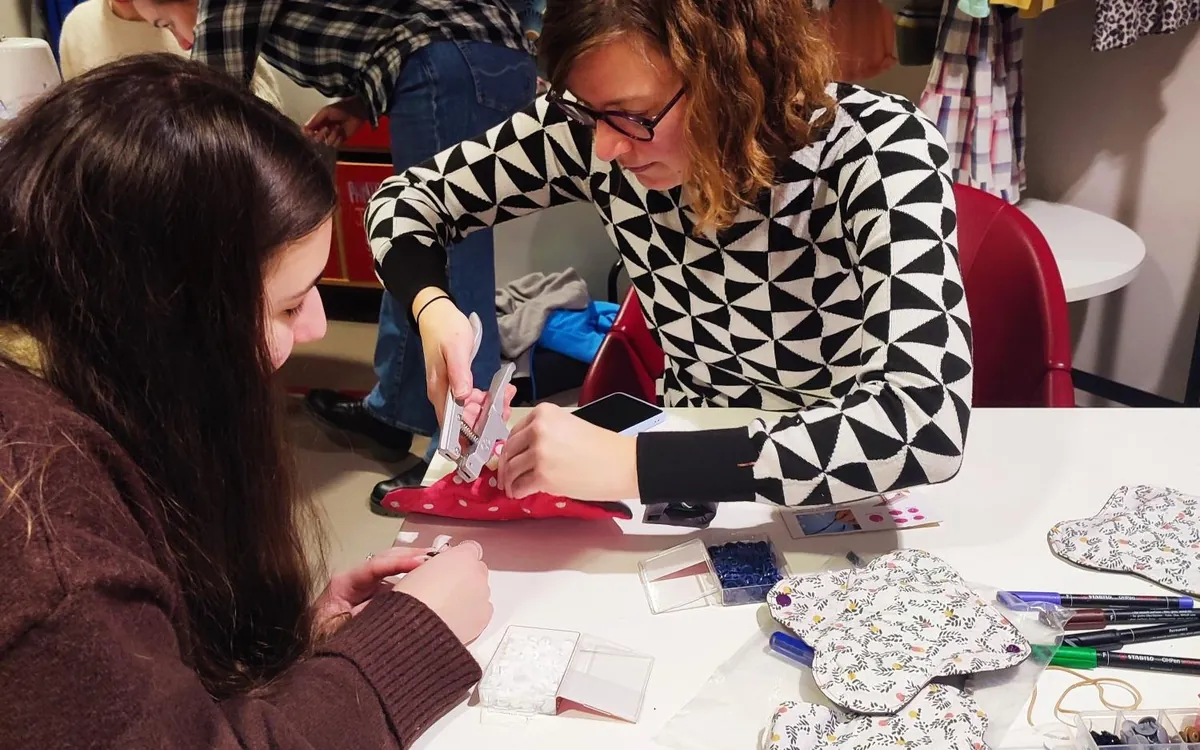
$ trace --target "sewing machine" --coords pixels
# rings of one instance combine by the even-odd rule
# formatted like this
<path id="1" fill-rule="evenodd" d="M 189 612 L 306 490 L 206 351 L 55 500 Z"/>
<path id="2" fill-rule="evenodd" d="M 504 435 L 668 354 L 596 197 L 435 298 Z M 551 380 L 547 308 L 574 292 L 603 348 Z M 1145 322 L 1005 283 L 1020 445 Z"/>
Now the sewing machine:
<path id="1" fill-rule="evenodd" d="M 35 98 L 60 83 L 62 79 L 55 59 L 48 43 L 42 39 L 0 36 L 0 121 L 15 118 L 19 110 Z"/>

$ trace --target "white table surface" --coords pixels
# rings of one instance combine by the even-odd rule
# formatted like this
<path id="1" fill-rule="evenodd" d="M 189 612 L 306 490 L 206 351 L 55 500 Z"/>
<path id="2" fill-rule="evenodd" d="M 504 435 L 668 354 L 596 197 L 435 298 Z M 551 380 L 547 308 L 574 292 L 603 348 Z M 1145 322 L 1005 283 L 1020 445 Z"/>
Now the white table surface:
<path id="1" fill-rule="evenodd" d="M 820 540 L 793 540 L 771 507 L 739 503 L 722 507 L 713 526 L 768 531 L 795 571 L 817 569 L 829 555 L 852 550 L 867 556 L 902 548 L 920 548 L 944 558 L 968 580 L 1001 588 L 1086 593 L 1167 593 L 1150 583 L 1131 576 L 1088 571 L 1058 560 L 1049 552 L 1045 534 L 1056 521 L 1094 515 L 1114 489 L 1124 484 L 1160 484 L 1200 492 L 1200 467 L 1194 435 L 1200 433 L 1200 410 L 1082 409 L 976 410 L 972 415 L 963 469 L 947 484 L 915 490 L 913 496 L 937 511 L 942 521 L 939 527 L 830 537 Z M 705 608 L 652 615 L 637 575 L 637 561 L 685 540 L 694 531 L 632 522 L 589 523 L 554 520 L 484 525 L 413 516 L 402 527 L 425 542 L 428 534 L 445 533 L 481 541 L 490 569 L 495 618 L 471 649 L 485 667 L 506 627 L 513 624 L 581 631 L 654 656 L 656 660 L 638 724 L 567 716 L 539 716 L 519 728 L 483 723 L 475 696 L 437 723 L 417 744 L 422 748 L 513 748 L 633 749 L 661 747 L 651 739 L 697 693 L 716 669 L 754 635 L 762 607 Z M 1143 708 L 1196 708 L 1200 678 L 1120 670 L 1096 670 L 1091 674 L 1122 677 L 1143 691 Z M 1047 672 L 1040 681 L 1035 725 L 1053 723 L 1052 703 L 1075 678 L 1060 672 Z M 701 428 L 747 424 L 753 411 L 708 409 L 675 412 Z M 1200 655 L 1196 638 L 1130 646 L 1130 652 Z M 1008 733 L 1002 748 L 1043 747 L 1043 741 L 1021 718 Z M 1066 707 L 1103 711 L 1092 689 L 1074 692 Z M 427 482 L 448 471 L 443 461 L 432 466 Z M 760 727 L 761 717 L 746 717 L 748 737 Z M 1125 695 L 1115 691 L 1109 698 L 1122 703 Z"/>
<path id="2" fill-rule="evenodd" d="M 1038 227 L 1047 240 L 1058 264 L 1068 302 L 1074 302 L 1110 293 L 1123 287 L 1132 281 L 1145 257 L 1145 243 L 1133 230 L 1110 218 L 1078 207 L 1028 198 L 1018 206 Z"/>

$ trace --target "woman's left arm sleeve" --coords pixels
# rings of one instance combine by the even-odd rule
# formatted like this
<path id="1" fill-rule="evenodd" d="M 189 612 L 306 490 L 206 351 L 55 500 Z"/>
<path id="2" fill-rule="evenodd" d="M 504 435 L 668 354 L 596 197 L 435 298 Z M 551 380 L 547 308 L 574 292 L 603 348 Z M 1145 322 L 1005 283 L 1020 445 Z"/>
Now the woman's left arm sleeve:
<path id="1" fill-rule="evenodd" d="M 926 137 L 893 138 L 883 145 L 864 148 L 861 157 L 846 160 L 838 173 L 839 208 L 852 249 L 862 292 L 864 321 L 856 349 L 829 353 L 834 361 L 858 361 L 857 381 L 844 396 L 777 419 L 755 421 L 747 428 L 681 433 L 646 433 L 638 436 L 637 455 L 640 496 L 643 502 L 752 500 L 790 506 L 845 503 L 904 488 L 947 481 L 958 472 L 966 439 L 972 391 L 971 331 L 957 251 L 957 220 L 945 142 L 931 122 L 915 113 Z"/>

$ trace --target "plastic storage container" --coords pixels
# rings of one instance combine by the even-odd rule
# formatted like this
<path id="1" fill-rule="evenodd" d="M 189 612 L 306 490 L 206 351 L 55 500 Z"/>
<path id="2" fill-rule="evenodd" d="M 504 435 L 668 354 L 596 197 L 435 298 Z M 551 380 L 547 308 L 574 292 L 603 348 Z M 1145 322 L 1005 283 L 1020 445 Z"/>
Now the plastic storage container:
<path id="1" fill-rule="evenodd" d="M 725 535 L 696 538 L 639 562 L 639 573 L 651 609 L 654 614 L 706 606 L 729 606 L 764 603 L 771 588 L 780 580 L 791 575 L 786 560 L 766 535 Z M 722 554 L 713 550 L 735 544 L 765 544 L 768 556 L 777 573 L 770 581 L 752 585 L 739 585 L 728 576 L 722 581 L 718 565 L 714 561 L 714 553 L 720 558 Z"/>
<path id="2" fill-rule="evenodd" d="M 1180 728 L 1195 726 L 1200 719 L 1197 709 L 1139 709 L 1130 711 L 1114 711 L 1082 712 L 1075 717 L 1075 738 L 1071 747 L 1077 750 L 1098 750 L 1102 748 L 1120 748 L 1130 750 L 1160 749 L 1165 750 L 1200 750 L 1200 742 L 1185 743 L 1180 736 Z M 1128 721 L 1136 723 L 1147 718 L 1153 718 L 1166 734 L 1167 741 L 1148 744 L 1099 745 L 1090 733 L 1106 731 L 1121 738 L 1123 725 Z"/>
<path id="3" fill-rule="evenodd" d="M 482 719 L 501 717 L 507 720 L 527 720 L 539 714 L 556 715 L 563 700 L 609 716 L 631 722 L 638 721 L 654 658 L 579 632 L 513 625 L 507 629 L 479 684 L 480 704 L 483 710 Z"/>

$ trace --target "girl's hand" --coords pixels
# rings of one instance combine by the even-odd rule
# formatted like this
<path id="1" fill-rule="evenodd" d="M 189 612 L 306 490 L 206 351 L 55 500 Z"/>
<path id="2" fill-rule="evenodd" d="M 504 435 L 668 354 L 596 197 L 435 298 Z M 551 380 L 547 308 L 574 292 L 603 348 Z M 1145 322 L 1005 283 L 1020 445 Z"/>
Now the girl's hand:
<path id="1" fill-rule="evenodd" d="M 314 606 L 314 623 L 318 632 L 329 633 L 336 629 L 342 620 L 355 615 L 365 607 L 376 594 L 392 590 L 392 585 L 383 580 L 392 576 L 413 571 L 427 561 L 429 550 L 403 547 L 393 547 L 374 555 L 362 564 L 350 570 L 333 576 L 325 590 L 318 598 Z"/>
<path id="2" fill-rule="evenodd" d="M 443 551 L 409 574 L 395 586 L 395 590 L 405 593 L 421 601 L 445 622 L 463 644 L 469 643 L 480 635 L 492 617 L 493 609 L 491 602 L 488 570 L 482 559 L 482 548 L 477 542 L 467 541 Z"/>
<path id="3" fill-rule="evenodd" d="M 501 453 L 498 473 L 500 485 L 508 496 L 520 498 L 536 492 L 543 492 L 586 501 L 612 501 L 638 498 L 639 493 L 637 479 L 636 438 L 617 434 L 579 419 L 566 410 L 552 404 L 539 404 L 512 432 Z"/>

